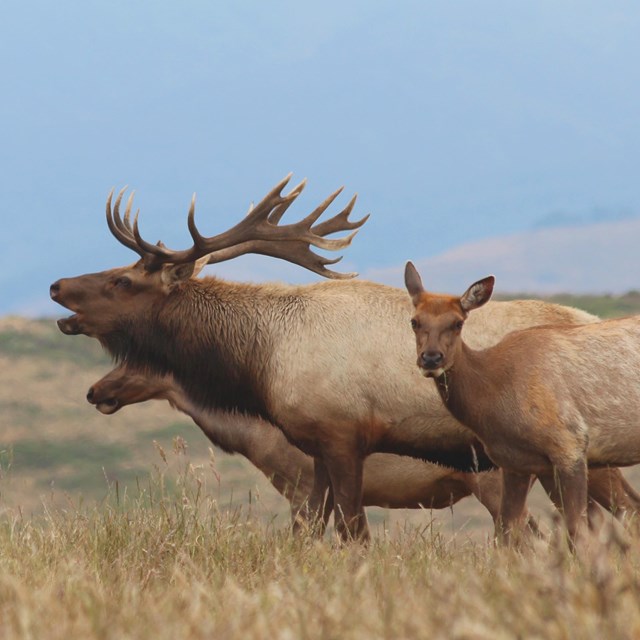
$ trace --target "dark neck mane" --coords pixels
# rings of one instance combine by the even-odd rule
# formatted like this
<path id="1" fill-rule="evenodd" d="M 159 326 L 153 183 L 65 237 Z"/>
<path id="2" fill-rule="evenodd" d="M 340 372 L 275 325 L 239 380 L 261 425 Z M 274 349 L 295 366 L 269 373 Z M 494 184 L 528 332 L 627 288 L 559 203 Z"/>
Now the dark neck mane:
<path id="1" fill-rule="evenodd" d="M 117 362 L 126 361 L 128 365 L 155 374 L 171 373 L 190 399 L 203 408 L 235 411 L 268 418 L 265 396 L 266 387 L 265 372 L 271 352 L 272 337 L 263 313 L 257 313 L 260 301 L 246 294 L 259 289 L 248 286 L 244 296 L 237 295 L 238 285 L 229 285 L 216 279 L 190 280 L 178 287 L 160 304 L 147 310 L 143 317 L 123 319 L 121 330 L 103 338 L 103 345 Z"/>

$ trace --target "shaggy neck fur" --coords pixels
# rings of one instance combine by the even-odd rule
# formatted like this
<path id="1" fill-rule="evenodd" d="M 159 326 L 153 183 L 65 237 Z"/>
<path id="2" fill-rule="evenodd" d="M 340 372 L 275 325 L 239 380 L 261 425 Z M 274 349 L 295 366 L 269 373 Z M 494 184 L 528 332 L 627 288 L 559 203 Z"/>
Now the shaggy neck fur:
<path id="1" fill-rule="evenodd" d="M 265 400 L 267 380 L 266 376 L 272 351 L 273 335 L 269 328 L 287 320 L 274 318 L 282 310 L 278 298 L 270 289 L 227 283 L 211 277 L 200 280 L 189 280 L 176 287 L 164 300 L 146 310 L 145 314 L 123 319 L 120 329 L 103 339 L 103 344 L 116 361 L 126 361 L 129 366 L 162 375 L 171 373 L 190 399 L 203 408 L 238 412 L 269 418 Z"/>

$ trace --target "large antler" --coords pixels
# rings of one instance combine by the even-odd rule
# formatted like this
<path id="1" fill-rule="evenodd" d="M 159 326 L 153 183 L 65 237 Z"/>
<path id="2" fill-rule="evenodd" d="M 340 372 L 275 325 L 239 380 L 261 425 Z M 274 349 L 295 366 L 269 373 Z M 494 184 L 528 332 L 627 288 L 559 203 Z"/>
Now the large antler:
<path id="1" fill-rule="evenodd" d="M 326 250 L 338 250 L 349 246 L 358 229 L 367 221 L 368 215 L 355 223 L 348 220 L 356 200 L 355 195 L 342 212 L 323 222 L 315 224 L 318 219 L 342 191 L 338 189 L 313 211 L 299 222 L 283 225 L 278 224 L 288 208 L 303 190 L 306 184 L 305 179 L 284 196 L 281 192 L 290 180 L 291 173 L 266 195 L 256 206 L 251 208 L 243 220 L 227 231 L 212 237 L 205 237 L 200 234 L 194 222 L 195 195 L 192 200 L 188 216 L 188 227 L 194 243 L 190 249 L 178 251 L 170 250 L 161 243 L 154 245 L 142 239 L 138 226 L 138 212 L 136 212 L 132 226 L 130 218 L 134 193 L 129 196 L 124 216 L 120 217 L 120 204 L 126 188 L 120 191 L 112 211 L 113 190 L 108 196 L 106 210 L 107 222 L 112 233 L 120 242 L 140 255 L 148 271 L 158 270 L 165 263 L 180 264 L 192 262 L 208 255 L 208 264 L 220 262 L 248 253 L 262 254 L 282 259 L 299 265 L 328 278 L 352 278 L 356 273 L 340 273 L 327 269 L 326 265 L 336 264 L 342 258 L 328 259 L 311 251 L 311 246 Z M 355 230 L 344 238 L 325 238 L 331 233 Z"/>

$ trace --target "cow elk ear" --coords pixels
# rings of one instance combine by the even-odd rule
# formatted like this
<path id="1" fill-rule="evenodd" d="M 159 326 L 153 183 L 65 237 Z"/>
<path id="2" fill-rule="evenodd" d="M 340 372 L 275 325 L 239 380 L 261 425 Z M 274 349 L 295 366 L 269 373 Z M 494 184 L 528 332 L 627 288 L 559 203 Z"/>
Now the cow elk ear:
<path id="1" fill-rule="evenodd" d="M 413 301 L 414 305 L 418 303 L 420 295 L 425 292 L 420 275 L 411 261 L 406 263 L 405 272 L 405 285 Z"/>
<path id="2" fill-rule="evenodd" d="M 197 272 L 196 270 L 197 262 L 190 262 L 183 264 L 170 264 L 162 268 L 161 278 L 163 283 L 168 286 L 172 286 L 189 279 Z M 197 270 L 199 271 L 204 265 L 203 265 Z"/>
<path id="3" fill-rule="evenodd" d="M 491 297 L 495 281 L 495 276 L 489 276 L 476 282 L 470 286 L 460 299 L 460 303 L 463 310 L 467 312 L 480 307 L 484 305 Z"/>

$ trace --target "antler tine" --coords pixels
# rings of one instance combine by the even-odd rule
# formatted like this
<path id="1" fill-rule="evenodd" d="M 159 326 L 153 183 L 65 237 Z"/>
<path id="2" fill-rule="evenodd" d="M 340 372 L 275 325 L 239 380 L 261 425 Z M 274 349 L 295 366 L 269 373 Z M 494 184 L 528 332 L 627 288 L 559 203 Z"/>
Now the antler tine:
<path id="1" fill-rule="evenodd" d="M 324 200 L 317 208 L 297 224 L 301 227 L 310 228 L 313 223 L 320 217 L 342 191 L 344 187 L 341 187 Z M 277 225 L 288 208 L 293 201 L 293 199 L 283 203 L 274 209 L 272 213 L 268 217 L 268 222 L 274 225 Z M 302 182 L 299 186 L 297 187 L 302 187 Z M 296 192 L 296 197 L 300 193 Z M 306 181 L 302 181 L 306 184 Z"/>
<path id="2" fill-rule="evenodd" d="M 291 173 L 273 189 L 256 205 L 248 212 L 246 217 L 238 226 L 243 223 L 261 218 L 265 219 L 272 223 L 274 218 L 276 225 L 284 212 L 305 188 L 307 182 L 306 178 L 290 190 L 286 195 L 282 196 L 282 191 L 289 181 L 292 174 Z M 282 211 L 278 214 L 280 207 L 283 207 Z"/>
<path id="3" fill-rule="evenodd" d="M 120 208 L 122 199 L 127 188 L 126 186 L 122 189 L 121 189 L 117 196 L 113 212 L 114 221 L 116 225 L 120 230 L 122 232 L 127 235 L 132 235 L 128 232 L 130 231 L 127 227 L 123 222 L 120 213 Z"/>
<path id="4" fill-rule="evenodd" d="M 130 216 L 134 197 L 135 193 L 135 190 L 133 190 L 130 195 L 128 199 L 125 211 L 123 223 L 127 230 L 131 233 L 132 231 L 130 220 Z M 135 214 L 137 218 L 139 212 L 139 208 Z"/>
<path id="5" fill-rule="evenodd" d="M 151 256 L 166 258 L 165 262 L 172 262 L 172 255 L 186 252 L 174 252 L 156 244 L 149 243 L 143 239 L 140 233 L 138 223 L 139 210 L 134 217 L 133 228 L 133 234 L 138 247 L 146 254 L 145 259 L 149 265 L 157 261 L 152 260 Z"/>
<path id="6" fill-rule="evenodd" d="M 288 207 L 306 187 L 306 179 L 303 180 L 288 193 L 283 196 L 281 192 L 291 179 L 291 172 L 279 183 L 256 205 L 251 207 L 244 219 L 227 231 L 210 238 L 201 235 L 195 224 L 194 213 L 190 208 L 188 220 L 188 226 L 195 245 L 200 251 L 199 257 L 211 252 L 223 249 L 243 238 L 249 231 L 256 228 L 262 223 L 268 223 L 271 213 L 280 206 Z"/>
<path id="7" fill-rule="evenodd" d="M 343 211 L 342 211 L 328 220 L 312 227 L 312 231 L 318 235 L 322 236 L 340 231 L 358 229 L 363 226 L 365 222 L 369 219 L 370 215 L 369 213 L 359 220 L 353 222 L 348 219 L 353 209 L 357 199 L 357 194 L 355 194 Z"/>
<path id="8" fill-rule="evenodd" d="M 142 257 L 144 257 L 144 253 L 136 243 L 130 231 L 121 220 L 119 212 L 120 203 L 127 187 L 124 187 L 119 193 L 112 211 L 112 200 L 115 189 L 111 190 L 108 196 L 106 206 L 106 215 L 108 227 L 113 235 L 120 243 L 136 252 Z"/>

